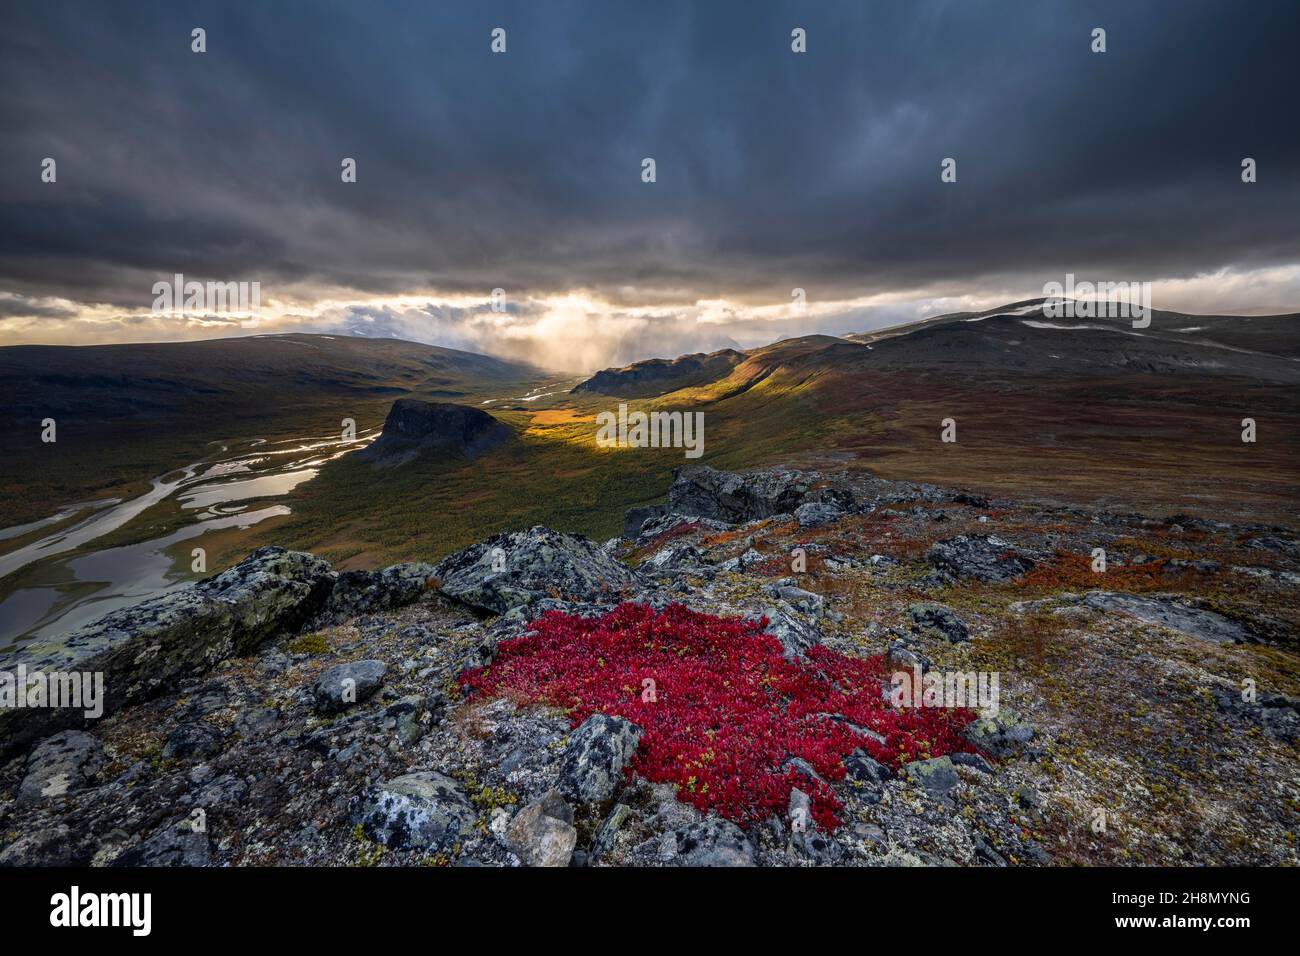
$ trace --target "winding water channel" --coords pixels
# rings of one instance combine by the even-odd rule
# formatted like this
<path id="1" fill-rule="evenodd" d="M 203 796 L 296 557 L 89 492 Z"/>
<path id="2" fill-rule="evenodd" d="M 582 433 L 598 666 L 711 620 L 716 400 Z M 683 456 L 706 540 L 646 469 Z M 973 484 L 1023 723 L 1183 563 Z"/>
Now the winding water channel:
<path id="1" fill-rule="evenodd" d="M 129 500 L 107 499 L 70 505 L 44 519 L 0 530 L 0 543 L 52 526 L 59 528 L 0 556 L 0 587 L 8 576 L 29 568 L 22 587 L 0 600 L 0 658 L 17 647 L 36 639 L 56 638 L 111 611 L 163 593 L 206 575 L 191 570 L 190 552 L 207 532 L 250 527 L 269 518 L 290 514 L 289 506 L 275 501 L 316 476 L 326 462 L 364 447 L 379 434 L 377 428 L 349 440 L 326 438 L 271 442 L 258 438 L 218 447 L 213 460 L 194 463 L 151 479 L 151 489 Z M 89 546 L 169 499 L 174 499 L 183 515 L 179 526 L 158 537 L 134 544 L 96 549 Z M 88 516 L 62 527 L 71 517 L 89 511 Z"/>

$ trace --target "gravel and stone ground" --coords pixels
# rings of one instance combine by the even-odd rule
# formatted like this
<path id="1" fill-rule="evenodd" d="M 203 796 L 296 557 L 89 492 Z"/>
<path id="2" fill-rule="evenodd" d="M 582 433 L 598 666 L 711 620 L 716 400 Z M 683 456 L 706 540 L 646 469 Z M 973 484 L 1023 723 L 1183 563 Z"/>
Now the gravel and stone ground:
<path id="1" fill-rule="evenodd" d="M 65 646 L 30 650 L 29 662 L 101 670 L 118 683 L 108 716 L 87 723 L 70 713 L 8 711 L 0 719 L 0 865 L 835 865 L 1300 864 L 1295 838 L 1300 806 L 1300 539 L 1284 528 L 1022 506 L 947 489 L 857 476 L 768 471 L 742 477 L 701 468 L 680 473 L 663 506 L 629 512 L 625 537 L 602 544 L 540 528 L 500 535 L 440 563 L 338 574 L 313 557 L 264 548 L 219 577 L 96 624 Z M 626 770 L 641 730 L 600 714 L 575 728 L 565 713 L 521 700 L 462 696 L 458 675 L 491 663 L 498 641 L 526 633 L 528 620 L 549 609 L 595 615 L 625 600 L 728 616 L 763 617 L 792 658 L 818 643 L 849 655 L 883 655 L 901 670 L 997 672 L 1001 710 L 966 730 L 981 752 L 914 762 L 897 774 L 866 757 L 845 762 L 842 826 L 828 833 L 807 822 L 806 794 L 794 791 L 790 809 L 746 830 L 679 801 L 671 786 L 639 779 Z"/>

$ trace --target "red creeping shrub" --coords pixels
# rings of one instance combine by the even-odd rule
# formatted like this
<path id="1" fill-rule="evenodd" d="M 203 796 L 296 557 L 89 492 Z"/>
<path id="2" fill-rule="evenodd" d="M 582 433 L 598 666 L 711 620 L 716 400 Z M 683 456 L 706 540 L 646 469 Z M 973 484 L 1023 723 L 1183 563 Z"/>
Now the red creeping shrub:
<path id="1" fill-rule="evenodd" d="M 817 645 L 802 662 L 784 659 L 779 641 L 762 630 L 767 625 L 697 613 L 675 604 L 658 613 L 646 605 L 627 603 L 595 619 L 550 611 L 532 623 L 526 636 L 502 642 L 493 665 L 461 675 L 466 690 L 550 704 L 568 710 L 574 727 L 596 712 L 627 718 L 645 730 L 631 769 L 649 780 L 675 784 L 679 799 L 745 826 L 787 812 L 791 788 L 798 786 L 811 796 L 814 818 L 824 829 L 836 828 L 841 805 L 830 786 L 815 782 L 789 764 L 799 757 L 828 782 L 844 778 L 842 759 L 858 747 L 894 767 L 909 760 L 974 749 L 958 733 L 975 716 L 967 711 L 937 708 L 896 710 L 881 695 L 890 670 L 881 658 L 851 658 Z M 886 738 L 882 745 L 847 725 L 872 730 Z"/>

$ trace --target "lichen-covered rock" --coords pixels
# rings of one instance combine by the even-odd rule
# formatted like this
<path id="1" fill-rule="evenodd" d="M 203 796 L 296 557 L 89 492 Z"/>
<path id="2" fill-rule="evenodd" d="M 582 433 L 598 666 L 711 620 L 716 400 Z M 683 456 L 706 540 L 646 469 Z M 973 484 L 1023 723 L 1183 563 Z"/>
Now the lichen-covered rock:
<path id="1" fill-rule="evenodd" d="M 994 773 L 995 769 L 986 758 L 979 754 L 963 752 L 957 752 L 949 755 L 954 765 L 973 768 L 983 773 L 990 774 Z"/>
<path id="2" fill-rule="evenodd" d="M 299 626 L 319 610 L 332 586 L 329 563 L 310 554 L 266 546 L 252 553 L 241 563 L 213 577 L 110 614 L 72 633 L 64 641 L 34 645 L 19 652 L 13 663 L 24 663 L 29 671 L 103 673 L 104 715 L 175 687 L 182 680 L 205 672 L 224 659 L 253 652 L 266 639 Z M 0 758 L 60 729 L 81 727 L 87 722 L 82 710 L 64 707 L 0 710 Z"/>
<path id="3" fill-rule="evenodd" d="M 363 660 L 336 665 L 326 670 L 313 685 L 312 693 L 317 712 L 323 714 L 339 713 L 352 705 L 365 701 L 377 691 L 383 682 L 386 666 L 382 660 Z"/>
<path id="4" fill-rule="evenodd" d="M 1169 597 L 1152 597 L 1105 591 L 1092 591 L 1083 597 L 1082 604 L 1103 611 L 1119 611 L 1149 623 L 1171 628 L 1217 644 L 1256 643 L 1256 638 L 1246 627 L 1215 612 L 1196 608 Z"/>
<path id="5" fill-rule="evenodd" d="M 499 534 L 444 559 L 433 569 L 443 593 L 474 608 L 499 614 L 548 598 L 579 601 L 613 599 L 642 585 L 640 576 L 584 536 L 558 533 L 540 525 L 526 531 Z"/>
<path id="6" fill-rule="evenodd" d="M 702 562 L 701 554 L 698 549 L 689 544 L 670 544 L 645 560 L 641 565 L 641 569 L 656 572 L 693 569 L 698 569 Z"/>
<path id="7" fill-rule="evenodd" d="M 95 737 L 80 731 L 65 731 L 41 741 L 28 756 L 25 775 L 17 791 L 17 800 L 22 803 L 32 803 L 77 792 L 89 786 L 106 761 L 102 746 Z"/>
<path id="8" fill-rule="evenodd" d="M 792 832 L 787 849 L 788 854 L 796 861 L 805 860 L 817 866 L 833 866 L 843 862 L 847 854 L 845 848 L 829 835 L 811 827 Z"/>
<path id="9" fill-rule="evenodd" d="M 1269 736 L 1286 743 L 1294 744 L 1300 741 L 1300 700 L 1278 693 L 1260 693 L 1253 699 L 1244 698 L 1239 688 L 1219 686 L 1212 691 L 1216 701 L 1223 710 L 1259 724 Z"/>
<path id="10" fill-rule="evenodd" d="M 612 850 L 621 830 L 634 813 L 631 807 L 623 803 L 616 803 L 601 826 L 592 844 L 591 857 L 593 861 L 598 861 L 606 854 Z"/>
<path id="11" fill-rule="evenodd" d="M 597 803 L 611 798 L 622 782 L 623 769 L 635 753 L 642 734 L 641 728 L 626 719 L 594 713 L 570 735 L 562 756 L 559 788 L 564 795 L 583 803 Z"/>
<path id="12" fill-rule="evenodd" d="M 254 707 L 244 710 L 239 714 L 234 723 L 234 730 L 240 737 L 251 740 L 256 739 L 272 731 L 279 722 L 280 714 L 275 708 Z"/>
<path id="13" fill-rule="evenodd" d="M 911 605 L 908 609 L 909 616 L 916 628 L 922 631 L 933 631 L 952 643 L 958 643 L 970 640 L 969 631 L 965 625 L 952 610 L 943 605 L 935 603 L 924 602 Z"/>
<path id="14" fill-rule="evenodd" d="M 927 560 L 941 575 L 954 580 L 971 578 L 985 582 L 1000 582 L 1010 580 L 1033 568 L 1034 561 L 1004 541 L 989 535 L 960 535 L 933 545 L 927 554 Z"/>
<path id="15" fill-rule="evenodd" d="M 932 795 L 942 795 L 960 783 L 950 756 L 935 758 L 911 762 L 904 765 L 902 769 L 906 777 L 923 788 Z"/>
<path id="16" fill-rule="evenodd" d="M 324 607 L 313 623 L 317 626 L 336 624 L 363 613 L 372 613 L 410 604 L 428 591 L 430 579 L 434 576 L 434 566 L 423 561 L 393 565 L 376 571 L 347 571 L 339 573 Z"/>
<path id="17" fill-rule="evenodd" d="M 1300 741 L 1300 713 L 1293 700 L 1288 706 L 1266 706 L 1260 711 L 1258 719 L 1265 732 L 1276 739 L 1293 745 Z"/>
<path id="18" fill-rule="evenodd" d="M 711 815 L 702 820 L 675 832 L 676 854 L 672 861 L 675 865 L 695 867 L 735 867 L 752 866 L 755 862 L 755 848 L 745 832 L 733 823 Z"/>
<path id="19" fill-rule="evenodd" d="M 211 756 L 219 752 L 222 745 L 222 735 L 214 726 L 196 722 L 181 725 L 169 735 L 164 745 L 162 756 L 167 759 L 176 759 L 199 758 Z"/>
<path id="20" fill-rule="evenodd" d="M 810 489 L 811 483 L 799 472 L 763 472 L 747 475 L 718 471 L 705 466 L 676 469 L 668 497 L 668 510 L 680 514 L 716 519 L 732 524 L 794 512 Z"/>
<path id="21" fill-rule="evenodd" d="M 911 671 L 918 667 L 924 672 L 931 669 L 931 662 L 927 657 L 909 646 L 903 641 L 892 642 L 887 648 L 884 657 L 886 664 L 893 668 Z"/>
<path id="22" fill-rule="evenodd" d="M 880 784 L 895 776 L 889 767 L 878 762 L 865 751 L 859 749 L 855 751 L 842 761 L 847 777 L 860 783 Z"/>
<path id="23" fill-rule="evenodd" d="M 802 657 L 811 646 L 822 643 L 823 635 L 818 625 L 813 621 L 800 614 L 782 601 L 765 607 L 761 616 L 768 618 L 767 632 L 777 638 L 782 645 L 786 657 L 791 659 Z"/>
<path id="24" fill-rule="evenodd" d="M 694 516 L 688 516 L 670 512 L 666 512 L 646 520 L 635 539 L 639 546 L 649 544 L 655 538 L 686 525 L 690 525 L 690 530 L 701 533 L 728 531 L 732 527 L 725 522 Z"/>
<path id="25" fill-rule="evenodd" d="M 72 865 L 77 862 L 73 848 L 72 832 L 69 826 L 63 823 L 57 823 L 50 826 L 33 829 L 19 834 L 17 839 L 0 849 L 0 867 L 59 867 Z"/>
<path id="26" fill-rule="evenodd" d="M 195 867 L 209 865 L 211 851 L 208 833 L 194 828 L 189 818 L 163 825 L 141 843 L 131 847 L 118 856 L 110 864 L 115 867 L 153 867 L 176 866 Z"/>
<path id="27" fill-rule="evenodd" d="M 1245 543 L 1246 547 L 1270 552 L 1295 559 L 1300 559 L 1300 538 L 1269 534 L 1251 538 Z"/>
<path id="28" fill-rule="evenodd" d="M 811 801 L 807 794 L 796 787 L 791 790 L 789 797 L 787 818 L 790 824 L 792 832 L 800 832 L 813 826 Z"/>
<path id="29" fill-rule="evenodd" d="M 506 832 L 507 845 L 525 866 L 548 867 L 564 867 L 569 865 L 577 840 L 577 832 L 573 825 L 573 810 L 552 790 L 542 798 L 522 808 L 510 822 Z"/>
<path id="30" fill-rule="evenodd" d="M 447 850 L 471 831 L 477 814 L 462 790 L 452 779 L 438 772 L 427 771 L 404 775 L 370 788 L 353 802 L 351 820 L 361 825 L 367 837 L 393 850 L 404 849 Z"/>
<path id="31" fill-rule="evenodd" d="M 997 715 L 979 718 L 966 726 L 962 732 L 964 738 L 979 749 L 996 757 L 1009 757 L 1020 751 L 1034 737 L 1034 728 L 1009 710 L 1003 707 Z"/>
<path id="32" fill-rule="evenodd" d="M 408 746 L 417 742 L 424 735 L 426 728 L 426 721 L 437 719 L 445 708 L 446 703 L 445 696 L 439 692 L 429 698 L 419 695 L 408 695 L 388 706 L 385 711 L 385 719 L 391 721 L 399 742 Z"/>
<path id="33" fill-rule="evenodd" d="M 815 528 L 835 521 L 843 517 L 845 513 L 843 509 L 834 504 L 825 502 L 807 502 L 794 509 L 794 516 L 801 528 Z"/>
<path id="34" fill-rule="evenodd" d="M 792 585 L 778 585 L 774 590 L 775 595 L 802 613 L 811 617 L 821 617 L 825 610 L 825 600 L 823 596 Z"/>

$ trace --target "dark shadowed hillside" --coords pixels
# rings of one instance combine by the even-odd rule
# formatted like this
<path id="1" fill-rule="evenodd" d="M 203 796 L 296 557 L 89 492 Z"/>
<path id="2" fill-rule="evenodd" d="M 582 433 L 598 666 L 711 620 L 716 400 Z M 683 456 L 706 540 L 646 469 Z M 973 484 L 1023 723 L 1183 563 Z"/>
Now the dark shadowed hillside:
<path id="1" fill-rule="evenodd" d="M 237 414 L 272 402 L 279 406 L 317 403 L 323 395 L 363 399 L 412 393 L 456 398 L 483 384 L 526 381 L 540 374 L 534 368 L 477 354 L 402 341 L 301 334 L 292 334 L 171 343 L 85 346 L 15 346 L 0 348 L 0 392 L 6 395 L 3 413 L 6 425 L 22 429 L 48 416 L 71 416 L 70 426 L 87 421 L 183 421 L 197 407 Z"/>

